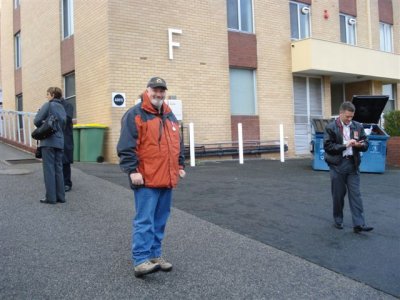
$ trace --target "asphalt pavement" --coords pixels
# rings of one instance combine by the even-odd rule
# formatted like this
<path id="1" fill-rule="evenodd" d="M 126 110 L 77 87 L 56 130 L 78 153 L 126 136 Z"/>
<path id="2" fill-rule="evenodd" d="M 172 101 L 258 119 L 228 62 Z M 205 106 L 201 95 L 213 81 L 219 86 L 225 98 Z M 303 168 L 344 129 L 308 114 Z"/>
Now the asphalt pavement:
<path id="1" fill-rule="evenodd" d="M 75 163 L 73 169 L 73 190 L 67 194 L 67 203 L 51 206 L 38 203 L 44 192 L 41 164 L 32 162 L 32 156 L 0 143 L 0 299 L 241 299 L 390 299 L 400 296 L 399 283 L 400 252 L 398 192 L 400 169 L 390 169 L 384 174 L 362 174 L 362 183 L 367 222 L 376 228 L 372 233 L 357 235 L 352 233 L 349 212 L 346 206 L 345 230 L 340 231 L 332 228 L 328 173 L 312 171 L 308 160 L 295 160 L 282 164 L 276 161 L 246 161 L 242 167 L 235 162 L 207 163 L 187 170 L 187 176 L 175 191 L 174 206 L 167 230 L 164 253 L 166 258 L 175 264 L 172 273 L 159 272 L 140 279 L 134 277 L 130 257 L 131 219 L 133 215 L 133 196 L 127 185 L 127 178 L 116 165 L 106 164 Z"/>

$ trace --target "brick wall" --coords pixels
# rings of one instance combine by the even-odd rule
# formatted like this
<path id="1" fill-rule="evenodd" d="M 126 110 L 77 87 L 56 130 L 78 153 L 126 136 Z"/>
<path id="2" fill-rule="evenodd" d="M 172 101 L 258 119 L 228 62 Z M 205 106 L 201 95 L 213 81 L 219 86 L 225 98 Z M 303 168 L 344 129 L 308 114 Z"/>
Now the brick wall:
<path id="1" fill-rule="evenodd" d="M 387 156 L 386 161 L 388 165 L 396 166 L 400 167 L 400 137 L 390 137 L 387 142 Z"/>
<path id="2" fill-rule="evenodd" d="M 256 69 L 257 67 L 257 44 L 256 35 L 252 34 L 230 31 L 228 31 L 229 63 L 230 67 L 234 67 Z"/>
<path id="3" fill-rule="evenodd" d="M 340 42 L 340 34 L 339 11 L 339 5 L 338 1 L 313 0 L 311 8 L 312 12 L 311 14 L 312 22 L 311 31 L 311 35 L 313 38 L 331 41 L 336 42 Z M 328 19 L 324 19 L 325 9 L 329 15 Z"/>
<path id="4" fill-rule="evenodd" d="M 379 10 L 379 20 L 382 22 L 390 24 L 393 24 L 393 9 L 392 0 L 378 0 Z"/>
<path id="5" fill-rule="evenodd" d="M 110 91 L 126 92 L 129 106 L 137 99 L 137 95 L 145 89 L 148 79 L 156 75 L 163 77 L 167 81 L 168 87 L 167 96 L 173 96 L 182 101 L 183 108 L 184 126 L 193 121 L 195 125 L 195 136 L 196 142 L 205 143 L 230 140 L 229 64 L 228 57 L 228 38 L 226 20 L 226 1 L 187 1 L 181 0 L 175 1 L 173 5 L 165 5 L 163 1 L 155 1 L 151 6 L 142 1 L 125 1 L 121 8 L 121 1 L 111 0 L 108 13 L 110 25 L 109 29 L 110 61 Z M 109 132 L 109 158 L 116 160 L 115 146 L 119 138 L 120 118 L 128 108 L 111 108 L 111 128 Z M 183 31 L 182 35 L 174 35 L 173 40 L 181 44 L 181 48 L 174 48 L 174 60 L 168 60 L 168 28 L 177 28 Z M 106 105 L 110 107 L 110 96 L 107 96 Z M 153 10 L 154 6 L 164 8 L 161 10 Z M 149 19 L 150 15 L 152 26 L 149 26 Z"/>
<path id="6" fill-rule="evenodd" d="M 60 1 L 34 0 L 36 1 L 21 1 L 20 12 L 21 10 L 21 34 L 22 56 L 22 81 L 23 105 L 25 111 L 36 112 L 39 107 L 46 101 L 46 92 L 48 87 L 55 86 L 62 88 L 62 84 L 60 64 L 60 42 L 61 38 L 60 17 Z"/>
<path id="7" fill-rule="evenodd" d="M 63 75 L 70 73 L 75 70 L 75 66 L 74 45 L 74 36 L 72 36 L 68 38 L 61 41 L 61 71 Z"/>
<path id="8" fill-rule="evenodd" d="M 242 123 L 242 127 L 243 139 L 245 141 L 259 141 L 260 139 L 260 130 L 259 123 L 260 121 L 258 116 L 232 116 L 231 119 L 231 123 L 232 141 L 238 141 L 238 123 Z"/>
<path id="9" fill-rule="evenodd" d="M 274 140 L 279 139 L 279 124 L 283 124 L 284 128 L 284 135 L 288 137 L 289 145 L 289 155 L 294 155 L 294 138 L 293 97 L 293 76 L 291 70 L 291 50 L 289 4 L 287 1 L 280 1 L 273 6 L 265 1 L 255 1 L 255 10 L 258 57 L 258 67 L 256 73 L 257 83 L 257 110 L 260 122 L 260 140 Z M 264 155 L 265 158 L 270 155 Z"/>
<path id="10" fill-rule="evenodd" d="M 14 74 L 14 47 L 13 16 L 13 1 L 5 1 L 3 0 L 1 4 L 1 43 L 0 45 L 1 49 L 0 53 L 1 57 L 1 72 L 3 95 L 3 108 L 8 110 L 9 109 L 15 109 L 15 97 Z"/>
<path id="11" fill-rule="evenodd" d="M 357 16 L 357 0 L 339 0 L 339 8 L 340 12 L 345 14 L 353 16 Z"/>

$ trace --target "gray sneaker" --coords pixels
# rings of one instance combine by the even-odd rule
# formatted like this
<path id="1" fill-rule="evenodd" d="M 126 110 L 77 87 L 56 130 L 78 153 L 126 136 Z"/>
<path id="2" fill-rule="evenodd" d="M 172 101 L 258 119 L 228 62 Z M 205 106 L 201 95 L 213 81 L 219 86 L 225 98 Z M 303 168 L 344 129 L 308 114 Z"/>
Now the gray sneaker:
<path id="1" fill-rule="evenodd" d="M 157 257 L 159 258 L 154 258 L 149 261 L 156 264 L 158 264 L 160 267 L 161 271 L 168 272 L 172 270 L 172 264 L 168 262 L 163 258 L 161 257 Z"/>
<path id="2" fill-rule="evenodd" d="M 134 273 L 135 277 L 139 277 L 144 276 L 144 275 L 153 273 L 159 270 L 160 269 L 160 265 L 158 263 L 154 263 L 148 260 L 134 267 Z"/>

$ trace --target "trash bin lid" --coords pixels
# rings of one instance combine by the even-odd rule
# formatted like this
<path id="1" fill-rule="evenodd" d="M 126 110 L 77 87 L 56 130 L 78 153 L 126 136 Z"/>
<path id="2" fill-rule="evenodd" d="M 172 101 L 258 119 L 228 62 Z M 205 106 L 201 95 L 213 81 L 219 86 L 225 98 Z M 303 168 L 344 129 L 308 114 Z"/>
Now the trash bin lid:
<path id="1" fill-rule="evenodd" d="M 379 95 L 365 95 L 361 96 L 353 96 L 352 102 L 355 106 L 356 110 L 353 119 L 358 122 L 363 123 L 371 124 L 372 123 L 377 124 L 388 100 L 389 96 Z"/>
<path id="2" fill-rule="evenodd" d="M 323 133 L 327 124 L 332 120 L 330 119 L 322 119 L 314 118 L 313 120 L 312 118 L 312 123 L 315 133 Z"/>
<path id="3" fill-rule="evenodd" d="M 74 129 L 78 129 L 95 128 L 99 128 L 103 129 L 108 128 L 106 125 L 97 123 L 91 123 L 89 124 L 74 124 L 73 127 Z"/>

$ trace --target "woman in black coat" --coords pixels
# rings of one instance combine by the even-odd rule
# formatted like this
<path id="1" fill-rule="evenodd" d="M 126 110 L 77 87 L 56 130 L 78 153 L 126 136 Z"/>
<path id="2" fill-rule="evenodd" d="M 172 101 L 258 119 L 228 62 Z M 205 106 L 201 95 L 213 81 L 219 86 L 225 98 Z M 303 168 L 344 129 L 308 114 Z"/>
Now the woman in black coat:
<path id="1" fill-rule="evenodd" d="M 66 125 L 64 131 L 64 147 L 63 164 L 63 168 L 64 182 L 65 192 L 70 191 L 72 187 L 71 174 L 71 165 L 73 162 L 73 151 L 74 147 L 73 136 L 73 124 L 72 122 L 74 109 L 72 104 L 69 101 L 62 98 L 61 103 L 63 106 L 67 115 L 66 120 Z"/>

